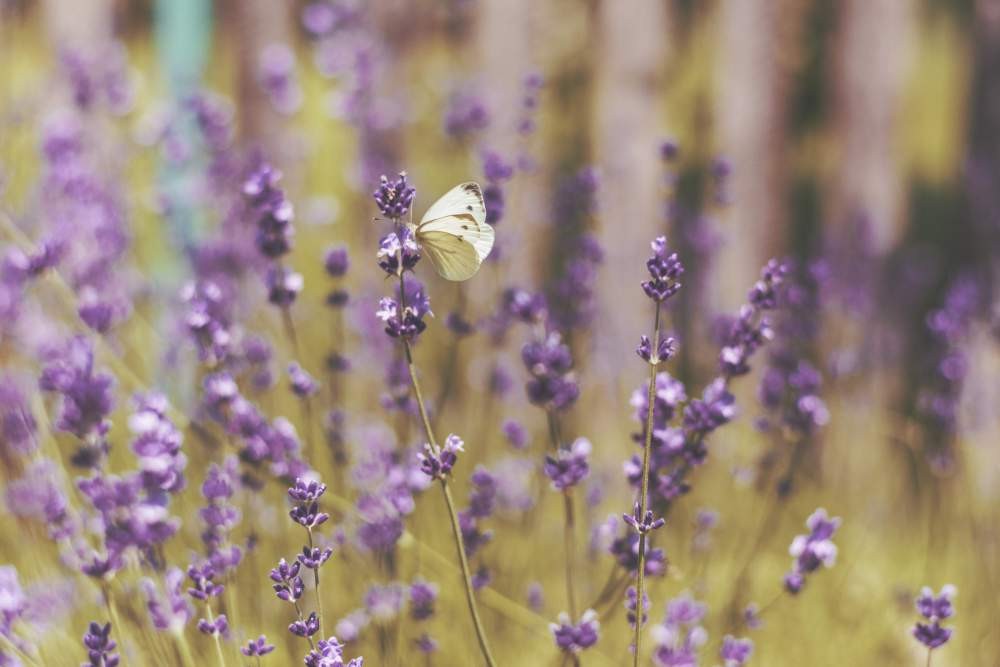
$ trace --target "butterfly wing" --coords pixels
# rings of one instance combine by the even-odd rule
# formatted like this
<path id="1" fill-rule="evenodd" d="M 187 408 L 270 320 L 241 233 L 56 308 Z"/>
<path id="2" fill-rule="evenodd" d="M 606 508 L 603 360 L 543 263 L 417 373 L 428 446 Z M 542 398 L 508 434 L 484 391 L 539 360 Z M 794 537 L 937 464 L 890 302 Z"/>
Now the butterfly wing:
<path id="1" fill-rule="evenodd" d="M 453 281 L 463 281 L 472 277 L 478 270 L 482 261 L 479 257 L 475 247 L 470 243 L 453 234 L 442 231 L 433 231 L 420 233 L 419 240 L 423 249 L 428 255 L 439 274 L 445 279 Z"/>
<path id="2" fill-rule="evenodd" d="M 472 181 L 458 185 L 435 202 L 423 217 L 416 230 L 416 236 L 419 243 L 428 249 L 428 253 L 439 273 L 448 280 L 459 281 L 468 279 L 478 271 L 479 266 L 491 252 L 496 237 L 493 228 L 485 222 L 486 211 L 480 186 Z"/>
<path id="3" fill-rule="evenodd" d="M 476 182 L 466 182 L 454 187 L 434 203 L 423 216 L 418 226 L 422 226 L 432 221 L 450 216 L 468 216 L 480 224 L 485 224 L 486 210 L 481 188 Z"/>

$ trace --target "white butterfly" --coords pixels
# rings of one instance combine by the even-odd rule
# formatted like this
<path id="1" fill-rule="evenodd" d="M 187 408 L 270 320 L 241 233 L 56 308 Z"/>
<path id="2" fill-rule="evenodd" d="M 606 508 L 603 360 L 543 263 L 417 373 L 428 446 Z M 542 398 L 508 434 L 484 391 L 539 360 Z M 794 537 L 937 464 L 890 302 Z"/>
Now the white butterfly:
<path id="1" fill-rule="evenodd" d="M 454 187 L 431 206 L 417 225 L 410 225 L 418 242 L 427 253 L 439 274 L 447 280 L 463 281 L 472 277 L 492 250 L 495 236 L 493 228 L 485 222 L 486 210 L 481 188 L 476 182 L 467 182 Z"/>

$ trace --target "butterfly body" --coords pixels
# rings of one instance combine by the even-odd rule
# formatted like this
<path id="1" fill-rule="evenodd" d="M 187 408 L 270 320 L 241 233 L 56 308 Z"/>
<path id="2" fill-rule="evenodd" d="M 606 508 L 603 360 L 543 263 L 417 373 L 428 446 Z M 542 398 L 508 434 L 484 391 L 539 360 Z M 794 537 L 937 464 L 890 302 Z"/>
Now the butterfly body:
<path id="1" fill-rule="evenodd" d="M 454 187 L 430 207 L 417 225 L 410 225 L 414 235 L 431 260 L 439 274 L 447 280 L 462 281 L 469 279 L 475 274 L 492 249 L 495 237 L 493 228 L 485 222 L 486 210 L 480 185 L 473 182 L 467 182 Z"/>

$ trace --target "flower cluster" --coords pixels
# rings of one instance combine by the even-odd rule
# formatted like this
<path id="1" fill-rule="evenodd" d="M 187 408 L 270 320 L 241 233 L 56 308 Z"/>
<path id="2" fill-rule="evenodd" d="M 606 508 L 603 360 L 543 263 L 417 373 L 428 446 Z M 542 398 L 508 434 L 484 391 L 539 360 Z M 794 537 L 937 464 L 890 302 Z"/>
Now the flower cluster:
<path id="1" fill-rule="evenodd" d="M 385 217 L 391 220 L 398 220 L 402 218 L 409 212 L 416 194 L 415 188 L 407 182 L 406 172 L 400 172 L 396 181 L 390 181 L 385 175 L 381 176 L 380 187 L 372 194 L 379 210 Z"/>
<path id="2" fill-rule="evenodd" d="M 724 667 L 741 667 L 747 663 L 753 651 L 753 641 L 746 638 L 742 639 L 733 637 L 732 635 L 725 635 L 722 646 L 720 650 L 720 656 L 723 661 Z"/>
<path id="3" fill-rule="evenodd" d="M 683 275 L 684 268 L 675 252 L 670 252 L 665 237 L 661 236 L 650 243 L 654 254 L 647 260 L 646 265 L 650 278 L 641 284 L 643 290 L 649 298 L 658 303 L 664 302 L 679 291 L 681 284 L 678 279 Z"/>
<path id="4" fill-rule="evenodd" d="M 550 623 L 549 627 L 552 633 L 557 647 L 562 651 L 576 653 L 591 647 L 596 644 L 599 638 L 600 624 L 595 610 L 587 609 L 575 625 L 567 613 L 561 613 L 557 618 L 557 623 Z"/>
<path id="5" fill-rule="evenodd" d="M 701 624 L 707 612 L 706 606 L 686 594 L 668 601 L 663 622 L 652 629 L 652 635 L 655 646 L 653 654 L 654 663 L 661 667 L 668 667 L 676 665 L 698 664 L 698 653 L 708 640 L 708 633 Z"/>
<path id="6" fill-rule="evenodd" d="M 456 434 L 448 434 L 443 447 L 425 443 L 423 452 L 417 454 L 421 471 L 433 480 L 443 479 L 449 475 L 458 458 L 458 453 L 464 451 L 464 442 Z"/>
<path id="7" fill-rule="evenodd" d="M 547 410 L 562 411 L 571 406 L 579 396 L 579 387 L 572 369 L 573 363 L 570 349 L 563 341 L 559 332 L 553 331 L 542 337 L 525 344 L 521 352 L 522 361 L 532 376 L 525 388 L 530 402 Z"/>
<path id="8" fill-rule="evenodd" d="M 945 644 L 952 636 L 954 629 L 942 626 L 940 622 L 954 616 L 953 601 L 956 594 L 956 588 L 951 585 L 945 585 L 937 595 L 928 587 L 923 588 L 915 603 L 917 611 L 927 622 L 918 621 L 912 631 L 913 636 L 931 651 Z"/>
<path id="9" fill-rule="evenodd" d="M 585 479 L 589 474 L 590 468 L 588 459 L 592 448 L 590 441 L 582 437 L 576 439 L 569 448 L 559 448 L 555 455 L 547 455 L 543 467 L 544 474 L 551 482 L 552 488 L 559 491 L 566 491 Z"/>
<path id="10" fill-rule="evenodd" d="M 206 506 L 200 509 L 199 514 L 205 526 L 201 537 L 206 550 L 206 556 L 217 574 L 224 574 L 235 568 L 242 560 L 243 552 L 240 547 L 231 543 L 230 534 L 241 519 L 241 511 L 231 502 L 236 490 L 237 463 L 234 457 L 228 457 L 223 466 L 211 464 L 201 488 L 202 495 L 206 501 Z"/>
<path id="11" fill-rule="evenodd" d="M 326 492 L 326 485 L 317 480 L 297 478 L 294 485 L 288 489 L 288 496 L 293 502 L 293 506 L 289 513 L 291 519 L 308 530 L 315 528 L 328 520 L 329 515 L 319 511 L 318 499 Z"/>
<path id="12" fill-rule="evenodd" d="M 403 279 L 402 294 L 402 307 L 399 300 L 389 297 L 385 297 L 380 300 L 376 316 L 386 324 L 384 330 L 391 338 L 400 338 L 407 341 L 414 341 L 426 328 L 425 316 L 431 313 L 430 306 L 430 301 L 421 283 L 413 277 L 407 276 Z"/>
<path id="13" fill-rule="evenodd" d="M 450 95 L 444 117 L 444 131 L 450 137 L 457 140 L 465 140 L 488 127 L 490 122 L 490 113 L 482 98 L 470 90 L 460 89 L 455 91 Z"/>
<path id="14" fill-rule="evenodd" d="M 505 199 L 504 184 L 513 177 L 514 169 L 497 151 L 488 150 L 481 153 L 482 167 L 486 183 L 483 189 L 483 197 L 486 208 L 486 222 L 491 225 L 495 225 L 503 219 L 505 208 Z"/>
<path id="15" fill-rule="evenodd" d="M 275 650 L 275 645 L 268 643 L 265 635 L 261 635 L 256 639 L 249 640 L 247 644 L 240 649 L 241 653 L 247 657 L 260 657 L 269 654 Z"/>
<path id="16" fill-rule="evenodd" d="M 363 657 L 358 657 L 345 662 L 343 656 L 343 646 L 336 637 L 332 636 L 324 640 L 322 639 L 317 642 L 316 648 L 308 653 L 305 659 L 305 663 L 306 667 L 363 667 Z"/>
<path id="17" fill-rule="evenodd" d="M 746 374 L 750 371 L 749 358 L 774 335 L 769 323 L 763 313 L 775 309 L 778 304 L 778 291 L 788 270 L 786 265 L 772 259 L 762 269 L 760 278 L 750 290 L 748 300 L 730 326 L 719 356 L 719 366 L 724 377 L 730 378 Z"/>
<path id="18" fill-rule="evenodd" d="M 111 624 L 107 623 L 103 626 L 95 622 L 90 622 L 88 632 L 84 635 L 83 643 L 87 650 L 88 662 L 83 663 L 83 667 L 116 667 L 120 661 L 120 656 L 114 652 L 117 647 L 117 643 L 110 638 Z"/>
<path id="19" fill-rule="evenodd" d="M 295 230 L 292 224 L 294 217 L 293 207 L 278 184 L 282 174 L 266 163 L 261 163 L 249 176 L 243 184 L 242 191 L 257 227 L 255 243 L 258 250 L 263 256 L 276 260 L 291 251 Z"/>
<path id="20" fill-rule="evenodd" d="M 829 518 L 825 509 L 819 508 L 807 519 L 806 524 L 810 531 L 809 535 L 797 535 L 789 547 L 789 553 L 794 558 L 792 570 L 784 576 L 785 589 L 792 594 L 800 592 L 805 583 L 806 576 L 823 566 L 830 568 L 835 564 L 838 549 L 831 539 L 841 523 L 840 517 Z"/>
<path id="21" fill-rule="evenodd" d="M 89 340 L 83 337 L 74 337 L 67 341 L 63 348 L 55 351 L 49 356 L 40 376 L 39 385 L 42 390 L 59 394 L 62 399 L 60 413 L 56 423 L 57 429 L 71 433 L 81 440 L 92 441 L 89 446 L 94 447 L 93 442 L 102 441 L 110 426 L 107 418 L 114 407 L 114 378 L 106 373 L 95 372 L 93 347 Z"/>

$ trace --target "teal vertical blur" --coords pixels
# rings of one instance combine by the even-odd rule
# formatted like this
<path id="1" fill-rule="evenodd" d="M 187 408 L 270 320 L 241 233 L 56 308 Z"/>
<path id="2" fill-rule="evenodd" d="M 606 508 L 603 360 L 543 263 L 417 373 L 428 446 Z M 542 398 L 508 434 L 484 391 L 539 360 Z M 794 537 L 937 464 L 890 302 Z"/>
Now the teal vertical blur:
<path id="1" fill-rule="evenodd" d="M 194 115 L 185 102 L 200 90 L 210 50 L 212 33 L 212 13 L 211 0 L 157 0 L 155 12 L 155 36 L 160 66 L 167 84 L 168 103 L 173 113 L 175 138 L 185 148 L 182 159 L 165 159 L 161 165 L 159 177 L 160 190 L 169 203 L 166 222 L 169 226 L 170 237 L 178 251 L 172 259 L 166 261 L 167 278 L 176 280 L 178 272 L 184 268 L 184 259 L 200 238 L 204 230 L 203 214 L 189 195 L 192 185 L 204 175 L 207 166 L 201 139 Z"/>
<path id="2" fill-rule="evenodd" d="M 167 303 L 176 295 L 181 284 L 190 273 L 190 253 L 205 232 L 205 212 L 190 194 L 199 180 L 205 177 L 208 165 L 202 140 L 193 111 L 186 101 L 200 90 L 211 46 L 212 28 L 212 13 L 211 0 L 156 0 L 154 33 L 160 67 L 167 89 L 167 103 L 173 118 L 174 137 L 184 149 L 181 157 L 169 157 L 162 152 L 157 180 L 160 194 L 168 203 L 164 220 L 172 246 L 158 255 L 156 265 L 150 268 L 158 289 L 168 291 Z M 182 409 L 195 398 L 190 388 L 196 386 L 195 367 L 188 364 L 176 365 L 163 357 L 158 363 L 172 365 L 172 373 L 160 373 L 161 377 L 170 378 L 168 392 L 180 402 Z M 170 322 L 163 321 L 158 328 L 162 331 L 170 330 Z M 159 317 L 165 320 L 173 316 L 164 311 Z"/>

